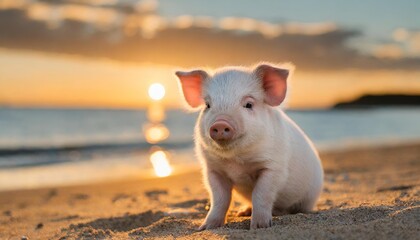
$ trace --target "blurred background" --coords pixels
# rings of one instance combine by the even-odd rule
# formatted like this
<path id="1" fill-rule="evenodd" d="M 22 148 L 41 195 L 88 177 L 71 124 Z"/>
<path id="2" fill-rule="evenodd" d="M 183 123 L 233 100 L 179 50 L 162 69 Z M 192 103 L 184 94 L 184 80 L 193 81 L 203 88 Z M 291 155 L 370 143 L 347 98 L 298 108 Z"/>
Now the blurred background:
<path id="1" fill-rule="evenodd" d="M 420 141 L 420 13 L 420 2 L 407 0 L 399 1 L 303 1 L 177 0 L 0 0 L 0 190 L 89 182 L 126 177 L 162 177 L 199 167 L 192 150 L 192 137 L 196 114 L 183 111 L 181 98 L 173 72 L 177 69 L 203 66 L 213 68 L 224 65 L 251 65 L 260 61 L 293 62 L 297 69 L 289 83 L 290 90 L 283 108 L 305 131 L 321 151 L 331 151 L 347 147 Z"/>

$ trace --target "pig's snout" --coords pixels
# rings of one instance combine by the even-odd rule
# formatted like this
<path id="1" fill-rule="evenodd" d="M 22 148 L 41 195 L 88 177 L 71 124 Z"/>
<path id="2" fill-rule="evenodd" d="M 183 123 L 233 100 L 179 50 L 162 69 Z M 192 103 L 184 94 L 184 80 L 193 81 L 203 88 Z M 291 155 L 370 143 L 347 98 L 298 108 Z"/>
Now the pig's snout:
<path id="1" fill-rule="evenodd" d="M 214 141 L 219 142 L 223 142 L 228 141 L 232 139 L 235 133 L 235 129 L 234 128 L 228 121 L 224 120 L 218 120 L 214 122 L 210 128 L 210 136 Z"/>

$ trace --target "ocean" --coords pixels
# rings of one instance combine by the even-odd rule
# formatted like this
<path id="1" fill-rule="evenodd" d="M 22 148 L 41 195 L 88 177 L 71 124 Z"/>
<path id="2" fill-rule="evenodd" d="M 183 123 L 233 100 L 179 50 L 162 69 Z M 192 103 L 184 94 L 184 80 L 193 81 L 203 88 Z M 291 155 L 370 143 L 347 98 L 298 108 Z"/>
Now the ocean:
<path id="1" fill-rule="evenodd" d="M 0 189 L 9 189 L 15 187 L 28 187 L 53 182 L 57 183 L 80 182 L 91 179 L 100 179 L 128 175 L 136 175 L 141 170 L 152 169 L 149 159 L 150 148 L 154 146 L 146 142 L 142 130 L 147 121 L 145 110 L 62 109 L 34 109 L 2 108 L 0 112 Z M 349 147 L 371 145 L 389 144 L 420 140 L 420 108 L 371 108 L 369 109 L 323 110 L 297 111 L 286 110 L 287 114 L 306 132 L 320 150 L 332 150 Z M 193 129 L 197 114 L 178 110 L 168 110 L 164 123 L 170 131 L 170 136 L 158 146 L 169 152 L 172 165 L 199 165 L 193 154 Z M 6 182 L 12 176 L 14 183 Z"/>

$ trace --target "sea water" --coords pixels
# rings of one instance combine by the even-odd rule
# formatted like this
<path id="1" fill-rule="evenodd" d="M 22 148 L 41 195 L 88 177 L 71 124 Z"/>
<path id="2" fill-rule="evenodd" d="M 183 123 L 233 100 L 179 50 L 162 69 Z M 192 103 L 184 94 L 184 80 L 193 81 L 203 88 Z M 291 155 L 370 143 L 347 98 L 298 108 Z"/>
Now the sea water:
<path id="1" fill-rule="evenodd" d="M 146 112 L 141 110 L 67 109 L 34 109 L 2 108 L 0 112 L 0 189 L 7 189 L 37 186 L 47 183 L 61 183 L 82 182 L 94 179 L 98 180 L 137 174 L 142 170 L 152 168 L 148 156 L 152 145 L 146 142 L 142 130 L 147 121 Z M 378 145 L 420 140 L 420 108 L 373 108 L 369 109 L 335 110 L 320 110 L 302 111 L 286 110 L 287 114 L 303 129 L 321 151 L 364 145 Z M 166 119 L 164 123 L 170 131 L 170 137 L 157 145 L 169 152 L 172 165 L 199 165 L 193 153 L 193 130 L 197 114 L 185 112 L 181 110 L 171 110 L 166 112 Z M 13 183 L 7 180 L 14 178 Z"/>

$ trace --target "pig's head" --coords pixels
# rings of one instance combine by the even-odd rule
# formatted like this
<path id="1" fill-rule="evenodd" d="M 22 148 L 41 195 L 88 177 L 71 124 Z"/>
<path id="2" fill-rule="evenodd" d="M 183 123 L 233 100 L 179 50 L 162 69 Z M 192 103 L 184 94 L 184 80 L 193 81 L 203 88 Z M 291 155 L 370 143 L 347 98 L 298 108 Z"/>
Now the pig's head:
<path id="1" fill-rule="evenodd" d="M 270 134 L 273 126 L 270 126 L 269 116 L 272 112 L 271 108 L 280 105 L 285 98 L 287 87 L 287 80 L 290 70 L 269 64 L 261 64 L 252 69 L 239 67 L 218 69 L 214 74 L 210 74 L 203 70 L 183 71 L 176 72 L 186 103 L 193 109 L 201 109 L 200 115 L 196 127 L 196 140 L 200 142 L 207 150 L 219 153 L 230 153 L 250 148 L 260 141 L 264 134 Z"/>

